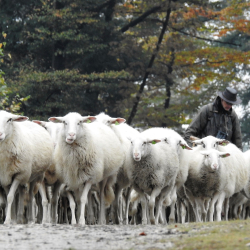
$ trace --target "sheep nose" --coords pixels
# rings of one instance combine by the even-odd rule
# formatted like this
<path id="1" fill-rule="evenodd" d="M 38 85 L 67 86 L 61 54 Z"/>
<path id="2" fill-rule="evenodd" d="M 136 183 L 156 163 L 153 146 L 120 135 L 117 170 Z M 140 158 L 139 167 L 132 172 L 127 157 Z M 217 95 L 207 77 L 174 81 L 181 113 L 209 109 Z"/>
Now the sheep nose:
<path id="1" fill-rule="evenodd" d="M 3 133 L 0 132 L 0 137 Z"/>
<path id="2" fill-rule="evenodd" d="M 214 170 L 218 169 L 218 164 L 214 163 L 213 165 L 213 169 L 216 169 Z"/>
<path id="3" fill-rule="evenodd" d="M 134 153 L 134 156 L 137 157 L 139 156 L 139 153 Z"/>
<path id="4" fill-rule="evenodd" d="M 73 137 L 74 135 L 75 137 L 75 133 L 71 132 L 73 133 L 69 133 L 69 136 Z"/>

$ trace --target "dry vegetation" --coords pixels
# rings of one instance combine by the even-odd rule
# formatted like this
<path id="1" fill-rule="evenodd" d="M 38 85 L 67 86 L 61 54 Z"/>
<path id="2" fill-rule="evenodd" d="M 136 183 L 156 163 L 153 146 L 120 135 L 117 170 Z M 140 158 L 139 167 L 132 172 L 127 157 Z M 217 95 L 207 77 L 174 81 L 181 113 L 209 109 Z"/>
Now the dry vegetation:
<path id="1" fill-rule="evenodd" d="M 227 221 L 217 222 L 209 223 L 211 222 L 203 223 L 190 223 L 182 225 L 182 224 L 171 225 L 170 227 L 173 232 L 176 230 L 176 232 L 180 236 L 171 238 L 171 242 L 173 243 L 173 249 L 235 249 L 250 249 L 250 220 L 236 220 L 232 221 Z"/>

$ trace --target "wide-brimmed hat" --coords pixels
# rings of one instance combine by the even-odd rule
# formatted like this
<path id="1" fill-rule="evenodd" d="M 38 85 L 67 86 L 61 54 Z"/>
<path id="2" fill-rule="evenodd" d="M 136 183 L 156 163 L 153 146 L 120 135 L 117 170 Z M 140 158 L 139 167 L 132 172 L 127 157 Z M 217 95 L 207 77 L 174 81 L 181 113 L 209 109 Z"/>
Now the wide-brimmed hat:
<path id="1" fill-rule="evenodd" d="M 228 87 L 223 91 L 225 92 L 218 92 L 218 96 L 227 102 L 233 104 L 239 104 L 241 103 L 241 99 L 238 97 L 237 96 L 237 90 L 234 89 L 230 87 Z"/>

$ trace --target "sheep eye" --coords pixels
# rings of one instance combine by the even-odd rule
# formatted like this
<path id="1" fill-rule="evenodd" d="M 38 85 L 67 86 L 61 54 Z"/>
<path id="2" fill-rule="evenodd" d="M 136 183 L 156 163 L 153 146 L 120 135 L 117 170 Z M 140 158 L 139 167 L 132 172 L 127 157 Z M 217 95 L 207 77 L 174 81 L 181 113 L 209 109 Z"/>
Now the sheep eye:
<path id="1" fill-rule="evenodd" d="M 203 144 L 203 148 L 205 148 L 205 144 Z"/>
<path id="2" fill-rule="evenodd" d="M 68 124 L 64 121 L 63 120 L 64 125 L 66 125 Z"/>
<path id="3" fill-rule="evenodd" d="M 145 143 L 144 141 L 142 145 L 146 145 L 146 141 Z"/>
<path id="4" fill-rule="evenodd" d="M 7 120 L 7 123 L 12 121 L 12 118 L 11 118 Z"/>

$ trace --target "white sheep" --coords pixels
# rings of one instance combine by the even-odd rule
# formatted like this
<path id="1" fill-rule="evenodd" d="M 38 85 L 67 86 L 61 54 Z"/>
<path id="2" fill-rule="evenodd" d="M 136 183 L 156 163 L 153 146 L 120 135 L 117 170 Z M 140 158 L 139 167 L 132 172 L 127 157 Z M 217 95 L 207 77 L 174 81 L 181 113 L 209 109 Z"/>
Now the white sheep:
<path id="1" fill-rule="evenodd" d="M 152 134 L 157 138 L 162 138 L 162 142 L 169 144 L 176 152 L 178 156 L 179 162 L 179 168 L 174 188 L 171 193 L 171 199 L 165 200 L 164 203 L 165 206 L 171 206 L 171 208 L 169 218 L 169 223 L 174 223 L 175 221 L 175 206 L 177 199 L 177 195 L 180 191 L 187 179 L 188 173 L 188 164 L 186 158 L 187 158 L 189 153 L 188 151 L 193 149 L 188 146 L 188 145 L 186 141 L 181 137 L 182 136 L 172 129 L 159 127 L 157 128 L 153 128 L 153 132 Z M 182 207 L 182 211 L 184 212 L 185 211 L 184 207 Z M 149 132 L 152 129 L 148 129 Z M 182 202 L 181 205 L 183 205 Z"/>
<path id="2" fill-rule="evenodd" d="M 132 179 L 132 184 L 135 190 L 142 196 L 146 193 L 150 196 L 149 204 L 150 216 L 150 220 L 152 224 L 158 223 L 159 215 L 163 200 L 168 196 L 169 196 L 175 184 L 176 178 L 179 168 L 179 162 L 178 157 L 176 152 L 169 144 L 161 142 L 161 138 L 159 139 L 154 137 L 154 128 L 142 132 L 131 140 L 132 144 L 132 154 L 134 159 L 132 175 L 130 178 Z M 159 199 L 156 208 L 156 217 L 154 214 L 155 200 L 159 195 Z M 142 221 L 143 224 L 147 223 L 146 214 L 144 210 Z"/>
<path id="3" fill-rule="evenodd" d="M 221 157 L 226 157 L 231 154 L 224 152 L 219 152 L 218 150 L 212 149 L 201 151 L 196 147 L 194 150 L 190 152 L 190 156 L 188 160 L 189 166 L 189 171 L 187 180 L 185 184 L 186 193 L 194 209 L 195 215 L 197 221 L 206 220 L 208 204 L 213 197 L 219 193 L 220 193 L 226 183 L 225 184 L 224 172 L 227 168 L 226 163 L 222 162 Z M 202 219 L 200 216 L 200 208 L 202 213 Z"/>
<path id="4" fill-rule="evenodd" d="M 216 202 L 216 214 L 217 214 L 216 218 L 219 222 L 221 219 L 221 215 L 222 205 L 225 200 L 225 218 L 228 218 L 229 199 L 234 193 L 241 192 L 248 193 L 249 197 L 249 181 L 250 171 L 249 164 L 247 158 L 247 153 L 243 153 L 240 149 L 233 144 L 226 140 L 216 138 L 212 136 L 207 136 L 207 137 L 193 141 L 197 146 L 198 144 L 197 150 L 207 149 L 210 148 L 214 148 L 221 152 L 226 152 L 230 154 L 230 158 L 222 160 L 226 162 L 224 163 L 229 165 L 226 172 L 223 176 L 224 180 L 226 178 L 227 185 L 224 186 L 219 193 L 215 194 L 209 205 L 209 220 L 211 221 L 213 220 L 214 206 Z"/>
<path id="5" fill-rule="evenodd" d="M 53 150 L 53 143 L 48 133 L 38 125 L 28 121 L 28 117 L 17 115 L 15 115 L 5 111 L 0 111 L 0 183 L 6 191 L 7 197 L 7 207 L 6 218 L 4 223 L 7 224 L 11 222 L 11 207 L 17 188 L 19 192 L 18 222 L 22 222 L 23 211 L 24 185 L 30 182 L 29 196 L 30 194 L 29 214 L 28 221 L 33 222 L 32 214 L 33 190 L 35 183 L 43 180 L 46 169 L 51 165 Z M 46 217 L 46 213 L 44 210 L 44 214 Z"/>
<path id="6" fill-rule="evenodd" d="M 177 194 L 184 184 L 187 179 L 188 173 L 188 166 L 186 158 L 188 157 L 187 155 L 189 150 L 193 150 L 188 145 L 186 141 L 181 137 L 182 136 L 172 129 L 159 127 L 155 127 L 157 128 L 148 129 L 148 133 L 151 133 L 151 140 L 153 137 L 160 138 L 161 138 L 163 143 L 166 143 L 170 145 L 173 149 L 177 153 L 179 161 L 179 168 L 178 173 L 176 179 L 175 185 L 171 193 L 171 198 L 164 201 L 164 206 L 171 206 L 171 208 L 169 218 L 169 223 L 173 223 L 175 220 L 175 206 L 177 199 Z M 185 211 L 184 207 L 182 207 L 182 211 L 184 212 Z"/>
<path id="7" fill-rule="evenodd" d="M 81 193 L 81 204 L 80 217 L 78 223 L 84 226 L 85 222 L 85 205 L 87 201 L 87 196 L 92 184 L 96 184 L 99 183 L 100 189 L 100 203 L 99 224 L 105 223 L 104 204 L 104 190 L 107 195 L 112 195 L 112 189 L 109 188 L 115 183 L 117 173 L 123 162 L 124 157 L 119 140 L 112 130 L 103 124 L 97 122 L 89 124 L 87 123 L 95 120 L 95 117 L 84 117 L 77 113 L 70 113 L 63 117 L 53 117 L 49 118 L 49 121 L 56 122 L 62 122 L 63 126 L 60 132 L 60 137 L 55 149 L 54 157 L 56 165 L 56 170 L 58 174 L 60 181 L 66 184 L 71 190 L 78 191 Z"/>
<path id="8" fill-rule="evenodd" d="M 123 118 L 114 118 L 104 113 L 101 113 L 96 116 L 96 121 L 100 122 L 110 127 L 114 132 L 119 139 L 121 143 L 122 148 L 124 152 L 124 161 L 122 166 L 119 170 L 117 176 L 117 181 L 115 185 L 115 199 L 113 205 L 114 205 L 115 219 L 116 223 L 122 224 L 123 220 L 121 210 L 121 204 L 119 207 L 119 200 L 121 196 L 123 188 L 128 188 L 128 192 L 126 194 L 126 206 L 125 210 L 124 223 L 128 225 L 128 218 L 129 202 L 131 190 L 131 179 L 129 178 L 132 174 L 131 173 L 132 170 L 131 167 L 133 163 L 133 158 L 131 154 L 131 143 L 128 137 L 135 136 L 139 134 L 139 132 L 124 122 L 127 121 Z"/>
<path id="9" fill-rule="evenodd" d="M 53 162 L 50 167 L 46 170 L 45 174 L 44 183 L 39 187 L 39 191 L 41 195 L 42 199 L 42 201 L 49 200 L 50 200 L 50 204 L 48 205 L 52 206 L 51 211 L 52 209 L 52 214 L 50 210 L 48 215 L 52 216 L 52 218 L 48 217 L 48 221 L 52 221 L 54 224 L 56 220 L 56 214 L 58 203 L 58 196 L 57 194 L 59 188 L 60 192 L 60 195 L 66 196 L 68 199 L 71 211 L 71 224 L 76 224 L 75 208 L 76 206 L 74 199 L 74 198 L 69 190 L 68 191 L 66 185 L 61 185 L 61 183 L 59 182 L 56 174 L 55 163 Z M 59 133 L 63 125 L 64 124 L 58 123 L 41 121 L 37 120 L 33 120 L 33 122 L 43 127 L 47 130 L 51 137 L 53 141 L 55 147 L 58 141 L 59 137 Z M 46 189 L 48 186 L 52 187 L 52 197 L 47 197 L 47 194 Z M 64 212 L 68 209 L 64 208 Z M 67 219 L 66 215 L 65 218 Z"/>

